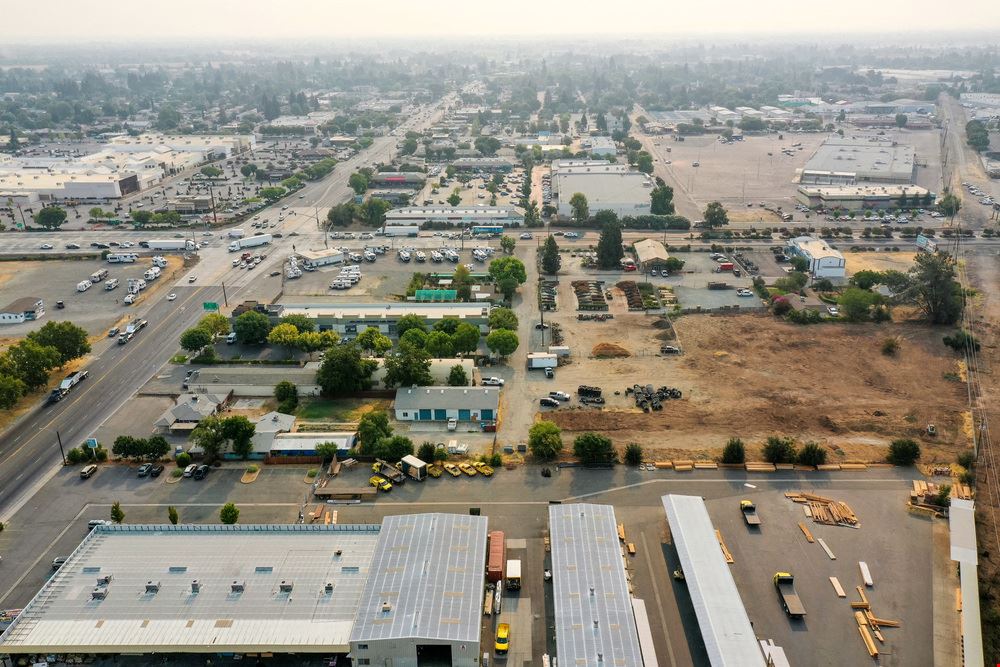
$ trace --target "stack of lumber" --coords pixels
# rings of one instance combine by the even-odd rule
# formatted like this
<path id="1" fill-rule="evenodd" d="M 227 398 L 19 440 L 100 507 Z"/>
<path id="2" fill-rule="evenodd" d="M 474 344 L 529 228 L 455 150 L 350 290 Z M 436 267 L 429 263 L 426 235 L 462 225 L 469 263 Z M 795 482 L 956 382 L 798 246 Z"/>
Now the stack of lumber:
<path id="1" fill-rule="evenodd" d="M 968 500 L 972 499 L 972 489 L 967 485 L 959 483 L 952 484 L 951 497 L 959 499 Z"/>
<path id="2" fill-rule="evenodd" d="M 654 467 L 658 469 L 670 469 L 673 467 L 673 463 L 670 461 L 654 461 Z"/>
<path id="3" fill-rule="evenodd" d="M 695 464 L 690 459 L 685 461 L 673 461 L 673 469 L 676 471 L 685 472 L 693 470 Z"/>
<path id="4" fill-rule="evenodd" d="M 912 480 L 913 487 L 910 494 L 910 503 L 917 507 L 939 510 L 941 507 L 937 502 L 937 497 L 943 487 L 936 483 L 923 480 Z M 961 499 L 972 499 L 972 492 L 969 486 L 957 482 L 951 485 L 950 497 Z"/>
<path id="5" fill-rule="evenodd" d="M 746 472 L 774 472 L 776 469 L 774 464 L 761 462 L 747 462 L 745 466 Z"/>
<path id="6" fill-rule="evenodd" d="M 715 529 L 715 534 L 718 541 L 726 562 L 729 564 L 733 564 L 735 561 L 730 552 L 725 544 L 720 531 Z"/>
<path id="7" fill-rule="evenodd" d="M 694 469 L 718 469 L 718 463 L 711 461 L 698 461 L 694 462 Z"/>
<path id="8" fill-rule="evenodd" d="M 803 492 L 786 492 L 785 497 L 795 502 L 805 504 L 809 510 L 807 514 L 811 516 L 814 522 L 829 525 L 836 525 L 856 528 L 860 527 L 857 517 L 849 506 L 843 502 Z"/>
<path id="9" fill-rule="evenodd" d="M 882 627 L 890 627 L 897 628 L 902 625 L 899 621 L 877 618 L 871 610 L 871 606 L 862 587 L 858 585 L 856 589 L 861 597 L 861 601 L 851 601 L 851 608 L 855 610 L 854 614 L 860 633 L 868 651 L 873 658 L 879 655 L 878 647 L 872 639 L 873 635 L 881 643 L 885 643 L 885 638 L 881 631 Z"/>

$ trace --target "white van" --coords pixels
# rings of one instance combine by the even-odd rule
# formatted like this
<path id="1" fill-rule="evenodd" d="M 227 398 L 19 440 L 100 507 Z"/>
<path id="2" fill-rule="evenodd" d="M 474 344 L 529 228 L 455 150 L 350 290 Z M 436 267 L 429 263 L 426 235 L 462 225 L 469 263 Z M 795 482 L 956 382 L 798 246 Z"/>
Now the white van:
<path id="1" fill-rule="evenodd" d="M 229 344 L 235 344 L 237 340 L 237 337 L 235 332 L 230 332 L 226 337 L 226 343 Z"/>

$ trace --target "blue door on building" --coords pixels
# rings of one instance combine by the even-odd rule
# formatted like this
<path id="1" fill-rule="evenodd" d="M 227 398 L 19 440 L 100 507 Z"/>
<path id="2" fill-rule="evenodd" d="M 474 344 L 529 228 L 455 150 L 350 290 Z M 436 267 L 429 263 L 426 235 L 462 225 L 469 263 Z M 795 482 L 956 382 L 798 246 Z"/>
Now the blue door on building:
<path id="1" fill-rule="evenodd" d="M 447 410 L 443 409 L 434 409 L 434 419 L 438 421 L 443 421 L 447 419 Z"/>
<path id="2" fill-rule="evenodd" d="M 419 409 L 419 420 L 431 420 L 432 416 L 432 409 Z"/>
<path id="3" fill-rule="evenodd" d="M 471 414 L 469 409 L 461 409 L 457 412 L 459 413 L 458 419 L 461 421 L 469 421 L 471 418 Z"/>
<path id="4" fill-rule="evenodd" d="M 493 420 L 494 418 L 492 409 L 483 409 L 481 412 L 481 418 L 484 420 Z"/>

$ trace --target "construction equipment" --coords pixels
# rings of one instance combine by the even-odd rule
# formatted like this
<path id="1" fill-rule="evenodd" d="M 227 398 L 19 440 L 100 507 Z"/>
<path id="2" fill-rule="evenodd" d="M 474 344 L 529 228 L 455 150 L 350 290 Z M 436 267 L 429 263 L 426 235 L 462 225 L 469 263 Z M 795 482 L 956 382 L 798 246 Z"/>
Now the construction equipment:
<path id="1" fill-rule="evenodd" d="M 740 508 L 747 526 L 761 526 L 761 520 L 757 514 L 755 505 L 752 501 L 744 499 L 740 501 Z"/>

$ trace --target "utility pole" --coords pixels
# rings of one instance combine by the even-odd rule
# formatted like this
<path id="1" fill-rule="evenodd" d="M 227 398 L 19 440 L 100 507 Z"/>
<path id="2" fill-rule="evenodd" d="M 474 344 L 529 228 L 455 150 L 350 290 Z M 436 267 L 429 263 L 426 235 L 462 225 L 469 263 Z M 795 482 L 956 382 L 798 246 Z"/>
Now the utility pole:
<path id="1" fill-rule="evenodd" d="M 224 282 L 223 281 L 221 285 L 223 292 L 224 300 L 224 304 L 227 308 L 228 307 L 228 303 L 226 290 Z"/>
<path id="2" fill-rule="evenodd" d="M 218 224 L 217 217 L 216 206 L 214 196 L 214 189 L 210 183 L 209 187 L 211 202 L 212 211 L 213 219 L 213 224 L 216 225 Z"/>
<path id="3" fill-rule="evenodd" d="M 65 467 L 67 464 L 67 462 L 59 431 L 57 430 L 56 432 L 58 445 L 62 456 L 63 464 Z"/>

